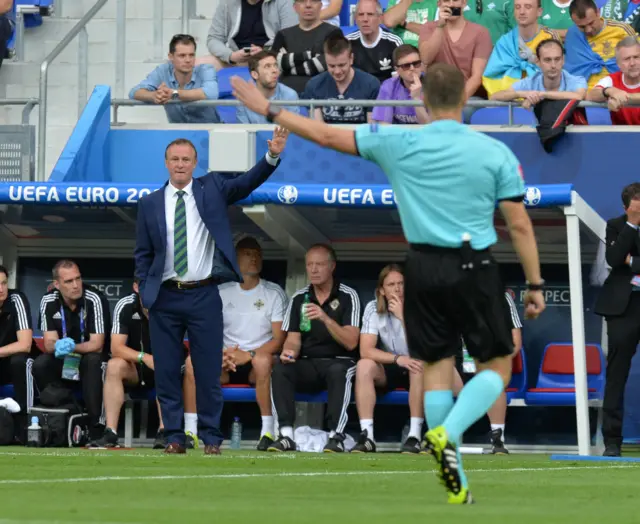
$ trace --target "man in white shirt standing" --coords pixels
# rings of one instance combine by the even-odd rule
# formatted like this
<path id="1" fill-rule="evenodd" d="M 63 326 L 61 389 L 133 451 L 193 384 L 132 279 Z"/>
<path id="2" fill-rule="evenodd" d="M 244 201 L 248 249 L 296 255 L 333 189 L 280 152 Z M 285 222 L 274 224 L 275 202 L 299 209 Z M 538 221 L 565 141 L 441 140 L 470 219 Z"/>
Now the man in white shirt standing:
<path id="1" fill-rule="evenodd" d="M 219 287 L 223 308 L 223 332 L 224 354 L 223 368 L 221 384 L 253 384 L 256 389 L 256 399 L 261 413 L 262 425 L 259 442 L 257 447 L 258 451 L 266 451 L 274 441 L 274 425 L 270 389 L 274 355 L 281 350 L 285 335 L 281 328 L 288 303 L 287 297 L 283 289 L 278 285 L 260 278 L 262 267 L 262 248 L 254 237 L 245 237 L 236 244 L 236 256 L 243 279 L 243 283 L 229 282 Z"/>
<path id="2" fill-rule="evenodd" d="M 143 307 L 149 310 L 151 343 L 154 347 L 154 361 L 157 396 L 161 407 L 167 441 L 166 454 L 184 454 L 186 437 L 182 426 L 184 411 L 180 368 L 182 364 L 184 335 L 188 334 L 196 384 L 198 435 L 203 442 L 205 455 L 219 455 L 223 436 L 220 427 L 223 399 L 220 381 L 222 362 L 222 305 L 217 285 L 230 281 L 242 282 L 242 277 L 236 261 L 227 207 L 245 198 L 272 175 L 279 163 L 279 156 L 285 147 L 288 131 L 276 127 L 272 140 L 268 140 L 268 153 L 247 173 L 231 176 L 214 172 L 194 179 L 193 174 L 197 164 L 197 150 L 193 143 L 183 138 L 175 140 L 166 147 L 165 160 L 170 179 L 162 189 L 140 199 L 138 206 L 135 257 L 135 275 L 139 280 L 139 289 Z"/>

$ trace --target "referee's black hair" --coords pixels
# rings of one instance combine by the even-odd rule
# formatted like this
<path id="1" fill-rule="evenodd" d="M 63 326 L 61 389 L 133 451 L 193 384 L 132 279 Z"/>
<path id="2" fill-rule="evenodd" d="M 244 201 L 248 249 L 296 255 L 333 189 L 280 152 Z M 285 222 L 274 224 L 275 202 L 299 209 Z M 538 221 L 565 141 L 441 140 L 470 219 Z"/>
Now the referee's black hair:
<path id="1" fill-rule="evenodd" d="M 459 109 L 463 107 L 465 100 L 465 79 L 462 72 L 456 67 L 452 65 L 444 63 L 437 63 L 429 67 L 428 74 L 425 74 L 422 79 L 422 84 L 425 103 L 429 112 L 438 111 L 447 111 Z"/>
<path id="2" fill-rule="evenodd" d="M 0 273 L 4 273 L 7 278 L 9 277 L 9 273 L 7 268 L 3 265 L 0 265 Z"/>
<path id="3" fill-rule="evenodd" d="M 337 262 L 337 256 L 335 251 L 331 245 L 324 243 L 317 243 L 315 244 L 314 244 L 308 248 L 307 252 L 308 254 L 311 250 L 318 249 L 323 249 L 328 252 L 329 260 L 330 260 L 334 262 Z"/>

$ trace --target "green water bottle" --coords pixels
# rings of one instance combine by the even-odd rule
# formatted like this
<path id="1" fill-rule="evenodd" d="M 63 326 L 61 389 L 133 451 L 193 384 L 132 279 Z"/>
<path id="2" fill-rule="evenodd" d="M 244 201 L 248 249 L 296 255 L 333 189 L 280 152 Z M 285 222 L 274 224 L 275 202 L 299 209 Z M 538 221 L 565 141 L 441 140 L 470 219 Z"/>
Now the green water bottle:
<path id="1" fill-rule="evenodd" d="M 464 373 L 472 374 L 476 372 L 476 365 L 474 360 L 468 352 L 467 348 L 463 346 L 463 369 Z"/>
<path id="2" fill-rule="evenodd" d="M 300 332 L 309 332 L 311 329 L 311 321 L 308 316 L 306 311 L 306 307 L 310 302 L 308 293 L 306 293 L 301 307 L 300 318 L 300 325 L 299 323 Z"/>

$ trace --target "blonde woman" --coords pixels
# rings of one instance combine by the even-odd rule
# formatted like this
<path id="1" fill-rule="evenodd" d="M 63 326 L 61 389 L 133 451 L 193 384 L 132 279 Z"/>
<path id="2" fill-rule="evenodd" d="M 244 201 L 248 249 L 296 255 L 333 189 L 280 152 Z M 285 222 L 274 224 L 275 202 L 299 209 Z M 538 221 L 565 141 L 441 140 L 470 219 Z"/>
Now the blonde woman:
<path id="1" fill-rule="evenodd" d="M 352 452 L 375 452 L 373 413 L 376 401 L 376 389 L 389 391 L 400 387 L 409 389 L 410 431 L 402 449 L 402 453 L 421 453 L 421 434 L 423 422 L 423 366 L 420 361 L 410 358 L 405 333 L 403 311 L 404 289 L 404 280 L 402 269 L 397 264 L 390 264 L 383 268 L 379 276 L 374 300 L 368 303 L 364 311 L 362 328 L 360 338 L 360 359 L 357 365 L 356 376 L 356 401 L 362 432 Z"/>

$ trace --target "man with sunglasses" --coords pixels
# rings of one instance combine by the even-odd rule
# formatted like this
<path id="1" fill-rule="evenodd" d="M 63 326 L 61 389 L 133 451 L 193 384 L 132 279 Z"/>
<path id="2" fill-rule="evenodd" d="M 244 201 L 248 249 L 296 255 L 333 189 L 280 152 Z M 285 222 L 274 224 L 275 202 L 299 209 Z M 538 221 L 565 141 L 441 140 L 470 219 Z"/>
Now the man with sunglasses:
<path id="1" fill-rule="evenodd" d="M 157 67 L 139 84 L 130 91 L 129 98 L 158 105 L 163 105 L 169 122 L 174 123 L 196 124 L 207 123 L 220 123 L 221 119 L 215 107 L 209 106 L 198 106 L 172 103 L 168 105 L 169 101 L 192 102 L 202 100 L 214 100 L 218 98 L 218 83 L 215 68 L 209 64 L 195 65 L 196 47 L 196 42 L 193 36 L 184 34 L 177 34 L 170 40 L 168 62 L 162 64 Z"/>
<path id="2" fill-rule="evenodd" d="M 395 49 L 391 57 L 398 75 L 383 82 L 377 100 L 416 100 L 421 101 L 422 95 L 421 75 L 425 71 L 417 48 L 408 44 L 404 44 Z M 373 109 L 372 116 L 372 121 L 384 124 L 428 124 L 430 120 L 424 105 L 418 107 L 404 106 L 378 106 Z"/>

